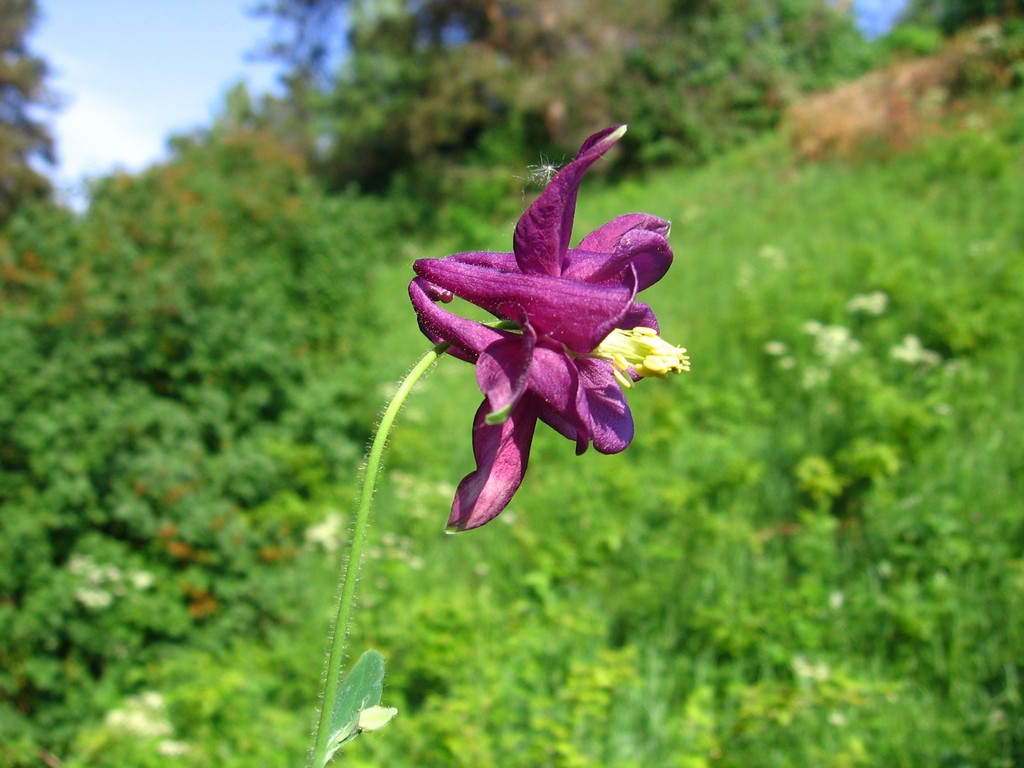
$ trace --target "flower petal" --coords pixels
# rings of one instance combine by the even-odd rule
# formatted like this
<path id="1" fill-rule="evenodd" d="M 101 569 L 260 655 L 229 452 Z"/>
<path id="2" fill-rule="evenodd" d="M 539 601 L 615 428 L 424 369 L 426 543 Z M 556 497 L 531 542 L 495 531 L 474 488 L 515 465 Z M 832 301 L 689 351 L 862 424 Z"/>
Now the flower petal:
<path id="1" fill-rule="evenodd" d="M 629 330 L 638 327 L 645 327 L 660 331 L 660 327 L 657 319 L 652 309 L 646 303 L 640 302 L 634 302 L 630 308 L 620 321 L 617 327 L 622 329 Z"/>
<path id="2" fill-rule="evenodd" d="M 639 214 L 632 214 L 615 220 L 588 235 L 577 248 L 569 251 L 566 257 L 562 277 L 590 282 L 604 282 L 617 280 L 631 263 L 637 272 L 637 290 L 642 291 L 662 278 L 672 263 L 672 251 L 665 236 L 668 230 L 668 223 L 656 217 Z"/>
<path id="3" fill-rule="evenodd" d="M 671 266 L 673 259 L 673 252 L 664 234 L 636 228 L 625 234 L 616 248 L 618 254 L 625 254 L 636 271 L 637 283 L 637 291 L 645 290 L 663 277 Z"/>
<path id="4" fill-rule="evenodd" d="M 591 423 L 590 429 L 595 449 L 602 453 L 608 454 L 620 452 L 633 440 L 634 426 L 629 406 L 621 389 L 614 376 L 611 364 L 607 361 L 583 358 L 576 361 L 578 366 L 581 388 L 586 396 Z"/>
<path id="5" fill-rule="evenodd" d="M 584 238 L 577 247 L 582 250 L 609 254 L 613 253 L 624 235 L 633 230 L 644 230 L 660 234 L 667 238 L 670 228 L 669 222 L 653 215 L 637 213 L 620 216 L 599 227 Z"/>
<path id="6" fill-rule="evenodd" d="M 465 477 L 458 487 L 447 527 L 450 532 L 464 531 L 478 527 L 490 521 L 504 509 L 521 483 L 527 468 L 530 448 L 536 424 L 536 413 L 532 398 L 522 398 L 513 408 L 510 417 L 502 424 L 486 424 L 485 417 L 491 410 L 486 400 L 477 411 L 473 431 L 473 444 L 477 469 Z"/>
<path id="7" fill-rule="evenodd" d="M 526 390 L 532 363 L 536 335 L 528 323 L 523 326 L 523 333 L 514 335 L 491 344 L 480 354 L 476 367 L 477 382 L 486 397 L 491 409 L 485 420 L 490 424 L 500 423 L 507 418 L 511 410 Z"/>
<path id="8" fill-rule="evenodd" d="M 463 263 L 489 267 L 510 272 L 518 272 L 518 266 L 514 254 L 506 252 L 462 252 L 445 257 L 446 260 L 451 260 Z"/>
<path id="9" fill-rule="evenodd" d="M 513 248 L 519 269 L 524 274 L 559 276 L 562 271 L 562 263 L 570 241 L 579 187 L 585 173 L 625 132 L 625 126 L 616 126 L 593 135 L 586 140 L 576 158 L 559 172 L 519 220 L 514 233 Z"/>
<path id="10" fill-rule="evenodd" d="M 409 294 L 416 313 L 421 331 L 434 343 L 447 342 L 452 345 L 448 353 L 470 362 L 476 362 L 479 355 L 485 348 L 509 335 L 507 332 L 497 330 L 448 312 L 434 303 L 430 296 L 451 297 L 450 292 L 442 291 L 422 278 L 416 277 L 409 283 Z"/>
<path id="11" fill-rule="evenodd" d="M 516 320 L 519 312 L 523 311 L 539 336 L 546 336 L 563 343 L 576 353 L 589 353 L 616 326 L 633 302 L 635 279 L 630 271 L 621 284 L 596 284 L 540 275 L 515 275 L 486 267 L 437 259 L 422 259 L 413 264 L 417 274 L 439 287 L 483 308 L 504 319 Z"/>
<path id="12" fill-rule="evenodd" d="M 534 363 L 530 372 L 529 389 L 543 405 L 538 413 L 546 415 L 553 414 L 558 418 L 552 420 L 552 426 L 568 438 L 577 441 L 576 454 L 584 453 L 591 440 L 591 419 L 586 398 L 580 384 L 579 372 L 575 361 L 561 349 L 556 349 L 539 343 L 534 350 Z"/>
<path id="13" fill-rule="evenodd" d="M 593 283 L 621 282 L 627 279 L 626 273 L 630 266 L 630 252 L 609 253 L 584 251 L 580 249 L 570 249 L 566 255 L 562 277 L 582 282 Z"/>

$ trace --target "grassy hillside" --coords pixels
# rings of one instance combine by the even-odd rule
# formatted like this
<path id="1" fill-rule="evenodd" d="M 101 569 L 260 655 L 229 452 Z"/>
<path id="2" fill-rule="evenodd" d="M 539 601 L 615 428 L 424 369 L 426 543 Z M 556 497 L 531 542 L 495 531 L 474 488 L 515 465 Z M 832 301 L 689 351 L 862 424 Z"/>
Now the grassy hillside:
<path id="1" fill-rule="evenodd" d="M 797 164 L 780 137 L 768 138 L 696 172 L 668 170 L 605 187 L 590 178 L 582 191 L 575 238 L 621 212 L 646 211 L 672 220 L 676 265 L 648 295 L 668 339 L 691 349 L 693 373 L 667 381 L 644 381 L 629 395 L 638 427 L 635 443 L 621 456 L 574 456 L 571 444 L 544 429 L 537 436 L 525 485 L 498 522 L 454 538 L 442 534 L 454 486 L 473 464 L 468 430 L 479 396 L 469 365 L 443 360 L 405 409 L 388 455 L 353 634 L 353 648 L 378 647 L 390 664 L 384 702 L 401 710 L 387 730 L 358 740 L 345 757 L 348 765 L 541 766 L 1010 766 L 1024 764 L 1024 494 L 1024 379 L 1020 350 L 1024 317 L 1024 103 L 1019 94 L 963 115 L 911 151 L 860 162 Z M 132 697 L 113 689 L 100 699 L 107 709 L 79 729 L 65 766 L 295 766 L 305 748 L 337 563 L 352 494 L 345 484 L 313 496 L 323 522 L 273 582 L 282 616 L 257 637 L 239 633 L 167 655 L 131 676 Z M 475 247 L 510 248 L 512 220 L 496 226 L 490 242 L 396 242 L 402 263 L 382 262 L 364 296 L 381 330 L 350 340 L 369 347 L 380 397 L 425 348 L 404 292 L 413 258 Z M 159 727 L 133 730 L 132 716 Z"/>

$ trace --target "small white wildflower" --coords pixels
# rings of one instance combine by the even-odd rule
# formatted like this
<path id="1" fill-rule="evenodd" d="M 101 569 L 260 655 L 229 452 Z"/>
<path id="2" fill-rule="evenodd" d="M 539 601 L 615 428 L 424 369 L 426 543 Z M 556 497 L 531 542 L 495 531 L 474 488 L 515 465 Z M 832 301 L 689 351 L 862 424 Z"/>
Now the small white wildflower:
<path id="1" fill-rule="evenodd" d="M 895 360 L 913 365 L 921 364 L 927 366 L 935 366 L 942 362 L 941 356 L 937 353 L 924 347 L 916 335 L 909 334 L 904 336 L 900 343 L 890 350 L 890 357 Z"/>
<path id="2" fill-rule="evenodd" d="M 829 713 L 827 720 L 829 724 L 838 727 L 846 726 L 847 718 L 843 713 L 837 711 L 833 711 Z"/>
<path id="3" fill-rule="evenodd" d="M 765 342 L 764 349 L 765 353 L 771 356 L 777 357 L 787 354 L 788 350 L 788 346 L 784 342 L 776 340 Z"/>
<path id="4" fill-rule="evenodd" d="M 790 355 L 786 355 L 778 360 L 778 365 L 780 369 L 787 370 L 791 370 L 796 367 L 796 361 L 794 357 Z"/>
<path id="5" fill-rule="evenodd" d="M 147 571 L 129 571 L 128 578 L 134 589 L 142 591 L 148 589 L 154 585 L 155 581 L 153 574 Z"/>
<path id="6" fill-rule="evenodd" d="M 808 320 L 802 324 L 801 329 L 804 333 L 811 335 L 817 335 L 821 331 L 823 326 L 819 321 L 813 320 Z"/>
<path id="7" fill-rule="evenodd" d="M 83 575 L 90 571 L 94 570 L 95 566 L 94 560 L 90 557 L 86 555 L 76 555 L 71 556 L 67 562 L 67 567 L 70 572 L 76 575 Z"/>
<path id="8" fill-rule="evenodd" d="M 163 739 L 157 745 L 156 752 L 163 757 L 180 757 L 186 755 L 190 750 L 190 745 L 185 741 L 169 739 Z"/>
<path id="9" fill-rule="evenodd" d="M 306 530 L 304 536 L 307 545 L 321 547 L 327 552 L 337 551 L 341 546 L 343 535 L 343 518 L 338 512 L 332 512 L 327 514 L 320 523 L 310 526 Z"/>
<path id="10" fill-rule="evenodd" d="M 829 366 L 834 365 L 842 359 L 856 354 L 862 349 L 859 341 L 853 338 L 850 329 L 844 326 L 832 325 L 824 325 L 814 320 L 804 323 L 803 328 L 804 332 L 815 337 L 814 351 Z"/>
<path id="11" fill-rule="evenodd" d="M 889 297 L 884 291 L 874 291 L 869 293 L 856 295 L 852 297 L 845 305 L 846 312 L 850 314 L 864 314 L 876 316 L 883 315 L 888 306 Z"/>
<path id="12" fill-rule="evenodd" d="M 824 385 L 830 380 L 831 372 L 826 369 L 814 367 L 808 367 L 804 369 L 801 379 L 801 386 L 806 390 L 812 390 Z"/>
<path id="13" fill-rule="evenodd" d="M 122 578 L 122 572 L 116 565 L 110 564 L 104 564 L 97 569 L 96 578 L 98 583 L 106 582 L 109 583 L 119 582 Z"/>
<path id="14" fill-rule="evenodd" d="M 801 679 L 807 679 L 811 678 L 813 674 L 811 665 L 804 655 L 798 655 L 793 658 L 791 664 L 794 674 Z"/>
<path id="15" fill-rule="evenodd" d="M 795 675 L 802 680 L 818 682 L 822 682 L 830 678 L 831 672 L 829 665 L 825 662 L 811 663 L 806 657 L 801 654 L 794 657 L 791 663 L 791 665 Z"/>
<path id="16" fill-rule="evenodd" d="M 137 697 L 138 702 L 144 707 L 154 711 L 162 711 L 165 707 L 165 703 L 163 695 L 156 691 L 145 691 Z"/>
<path id="17" fill-rule="evenodd" d="M 845 602 L 845 597 L 843 592 L 836 590 L 831 593 L 829 597 L 829 606 L 831 610 L 836 611 L 840 610 L 843 606 Z"/>
<path id="18" fill-rule="evenodd" d="M 100 610 L 109 607 L 113 602 L 114 597 L 112 593 L 105 590 L 92 587 L 80 587 L 74 591 L 75 599 L 82 605 L 91 610 Z"/>
<path id="19" fill-rule="evenodd" d="M 105 723 L 110 727 L 143 737 L 154 738 L 171 735 L 173 729 L 166 717 L 163 697 L 159 693 L 150 691 L 135 697 L 130 697 L 126 700 L 124 708 L 110 711 L 105 718 Z"/>

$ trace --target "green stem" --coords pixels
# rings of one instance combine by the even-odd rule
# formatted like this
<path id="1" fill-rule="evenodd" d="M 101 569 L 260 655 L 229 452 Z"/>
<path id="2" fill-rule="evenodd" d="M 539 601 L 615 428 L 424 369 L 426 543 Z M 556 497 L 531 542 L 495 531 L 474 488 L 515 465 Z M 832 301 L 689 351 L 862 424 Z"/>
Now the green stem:
<path id="1" fill-rule="evenodd" d="M 328 745 L 331 717 L 340 682 L 341 665 L 344 658 L 348 629 L 352 612 L 371 506 L 384 450 L 390 430 L 405 400 L 417 382 L 449 347 L 448 343 L 440 343 L 425 355 L 407 374 L 382 416 L 368 454 L 349 553 L 341 579 L 341 591 L 336 618 L 332 628 L 326 676 L 320 701 L 320 712 L 311 764 L 315 768 L 324 768 Z"/>

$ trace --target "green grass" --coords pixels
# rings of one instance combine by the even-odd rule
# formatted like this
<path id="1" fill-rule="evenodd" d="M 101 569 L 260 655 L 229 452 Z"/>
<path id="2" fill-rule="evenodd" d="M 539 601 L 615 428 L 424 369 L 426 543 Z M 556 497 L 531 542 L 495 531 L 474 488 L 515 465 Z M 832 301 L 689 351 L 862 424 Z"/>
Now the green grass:
<path id="1" fill-rule="evenodd" d="M 663 336 L 691 351 L 694 372 L 668 381 L 643 381 L 630 395 L 638 437 L 623 455 L 574 457 L 572 445 L 548 430 L 538 434 L 525 484 L 501 518 L 479 531 L 455 537 L 442 535 L 454 486 L 473 466 L 468 430 L 480 396 L 469 365 L 444 360 L 411 398 L 393 438 L 376 510 L 351 647 L 383 650 L 389 665 L 385 702 L 401 712 L 383 732 L 358 739 L 343 758 L 351 765 L 538 766 L 1010 766 L 1024 764 L 1024 494 L 1024 387 L 1019 340 L 1024 333 L 1024 145 L 1013 126 L 1024 110 L 1019 96 L 910 152 L 859 164 L 795 165 L 778 136 L 766 139 L 697 171 L 668 170 L 606 188 L 588 179 L 581 195 L 576 237 L 620 213 L 643 210 L 671 219 L 676 262 L 666 279 L 645 294 L 661 318 Z M 296 765 L 306 744 L 337 558 L 310 550 L 280 580 L 292 606 L 288 623 L 259 643 L 240 637 L 226 647 L 191 649 L 140 676 L 140 687 L 162 691 L 174 737 L 189 746 L 174 765 Z M 412 258 L 472 247 L 509 248 L 513 221 L 505 221 L 489 242 L 406 243 L 402 264 L 381 266 L 368 296 L 388 328 L 376 344 L 381 396 L 425 348 L 404 293 Z M 145 763 L 136 742 L 107 725 L 84 730 L 67 765 L 164 765 L 151 738 Z M 849 311 L 850 299 L 880 291 L 888 298 L 881 314 Z M 893 358 L 893 348 L 913 351 L 910 335 L 925 349 L 913 363 Z M 331 503 L 347 513 L 348 489 Z M 807 332 L 810 321 L 841 331 Z"/>

